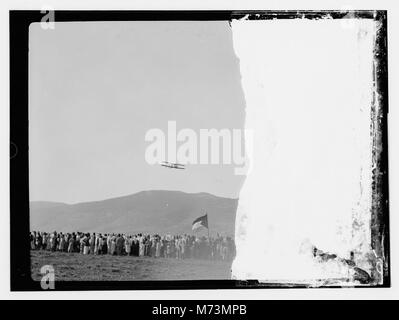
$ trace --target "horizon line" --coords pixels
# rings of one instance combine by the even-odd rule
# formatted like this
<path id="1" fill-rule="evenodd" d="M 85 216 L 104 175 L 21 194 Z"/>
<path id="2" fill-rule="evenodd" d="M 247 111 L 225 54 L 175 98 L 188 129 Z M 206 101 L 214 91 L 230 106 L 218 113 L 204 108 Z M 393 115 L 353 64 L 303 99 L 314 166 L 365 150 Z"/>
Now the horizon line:
<path id="1" fill-rule="evenodd" d="M 120 196 L 116 196 L 108 198 L 104 198 L 100 200 L 82 201 L 71 203 L 59 201 L 45 200 L 29 200 L 29 203 L 35 203 L 42 202 L 58 204 L 70 205 L 74 205 L 88 203 L 100 202 L 115 199 L 127 197 L 135 195 L 140 193 L 149 192 L 159 191 L 166 192 L 179 192 L 181 193 L 194 195 L 197 194 L 206 194 L 219 198 L 221 198 L 233 200 L 238 200 L 238 196 L 237 198 L 235 198 L 224 196 L 220 196 L 207 192 L 201 191 L 203 192 L 189 192 L 178 190 L 155 189 L 150 189 L 148 190 L 144 190 L 133 193 L 127 194 Z"/>

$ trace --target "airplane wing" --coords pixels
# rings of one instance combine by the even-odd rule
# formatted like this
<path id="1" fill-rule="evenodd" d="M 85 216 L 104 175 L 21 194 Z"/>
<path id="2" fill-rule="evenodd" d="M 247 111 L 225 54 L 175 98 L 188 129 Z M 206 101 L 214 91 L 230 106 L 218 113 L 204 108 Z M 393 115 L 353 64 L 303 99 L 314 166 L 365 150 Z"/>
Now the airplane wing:
<path id="1" fill-rule="evenodd" d="M 172 166 L 179 167 L 185 167 L 185 165 L 176 163 L 171 165 L 174 165 Z"/>
<path id="2" fill-rule="evenodd" d="M 184 171 L 185 167 L 175 166 L 173 166 L 173 167 L 173 168 L 178 169 L 183 169 Z"/>

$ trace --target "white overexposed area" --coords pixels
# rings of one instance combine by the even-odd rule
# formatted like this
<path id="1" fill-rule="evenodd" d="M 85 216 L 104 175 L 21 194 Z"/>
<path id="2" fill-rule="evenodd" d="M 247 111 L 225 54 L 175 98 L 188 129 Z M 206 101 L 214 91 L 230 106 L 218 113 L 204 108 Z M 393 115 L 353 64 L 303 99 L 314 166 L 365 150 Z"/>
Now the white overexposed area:
<path id="1" fill-rule="evenodd" d="M 346 278 L 349 271 L 336 263 L 321 264 L 313 261 L 312 247 L 349 259 L 351 250 L 361 265 L 362 257 L 370 252 L 371 167 L 372 163 L 371 152 L 370 118 L 373 92 L 373 48 L 378 25 L 372 19 L 322 20 L 294 19 L 289 20 L 240 20 L 232 22 L 234 49 L 240 61 L 241 80 L 246 99 L 246 113 L 245 128 L 253 131 L 254 138 L 250 169 L 241 191 L 236 221 L 236 235 L 237 255 L 233 265 L 233 277 L 240 279 L 257 279 L 267 281 L 298 281 L 312 283 L 319 279 Z"/>

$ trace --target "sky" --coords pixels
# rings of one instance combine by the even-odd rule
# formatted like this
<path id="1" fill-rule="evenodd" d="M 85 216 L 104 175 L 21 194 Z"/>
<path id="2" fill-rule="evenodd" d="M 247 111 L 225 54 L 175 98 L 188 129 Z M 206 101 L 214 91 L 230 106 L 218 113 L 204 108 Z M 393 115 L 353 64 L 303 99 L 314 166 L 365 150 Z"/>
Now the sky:
<path id="1" fill-rule="evenodd" d="M 178 190 L 186 192 L 208 192 L 215 195 L 233 198 L 237 198 L 244 178 L 234 174 L 235 165 L 188 165 L 186 170 L 173 170 L 157 165 L 149 165 L 145 160 L 145 150 L 149 143 L 144 138 L 148 129 L 159 128 L 167 132 L 167 121 L 176 121 L 177 129 L 190 128 L 199 133 L 199 129 L 239 129 L 244 127 L 245 102 L 240 80 L 239 61 L 234 53 L 231 30 L 227 21 L 190 21 L 168 22 L 55 22 L 55 29 L 42 29 L 39 23 L 31 23 L 29 31 L 29 123 L 30 201 L 53 201 L 71 203 L 99 200 L 131 194 L 145 190 Z"/>

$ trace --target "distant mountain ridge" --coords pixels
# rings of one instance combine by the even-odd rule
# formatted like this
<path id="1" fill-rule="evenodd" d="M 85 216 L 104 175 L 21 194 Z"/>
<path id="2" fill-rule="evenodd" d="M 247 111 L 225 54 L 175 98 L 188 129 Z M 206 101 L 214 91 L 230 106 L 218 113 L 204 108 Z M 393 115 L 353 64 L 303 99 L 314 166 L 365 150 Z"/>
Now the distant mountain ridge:
<path id="1" fill-rule="evenodd" d="M 57 202 L 36 201 L 30 202 L 30 224 L 31 230 L 45 231 L 49 232 L 53 231 L 72 232 L 76 231 L 93 232 L 137 233 L 142 232 L 148 233 L 173 234 L 192 233 L 191 226 L 194 219 L 207 212 L 210 230 L 211 234 L 220 233 L 226 235 L 234 235 L 235 218 L 238 200 L 220 197 L 206 193 L 187 193 L 179 191 L 152 190 L 140 192 L 130 195 L 98 201 L 69 204 Z"/>

